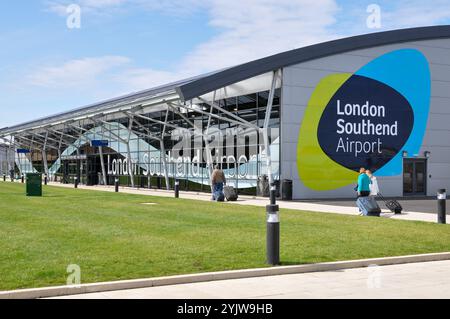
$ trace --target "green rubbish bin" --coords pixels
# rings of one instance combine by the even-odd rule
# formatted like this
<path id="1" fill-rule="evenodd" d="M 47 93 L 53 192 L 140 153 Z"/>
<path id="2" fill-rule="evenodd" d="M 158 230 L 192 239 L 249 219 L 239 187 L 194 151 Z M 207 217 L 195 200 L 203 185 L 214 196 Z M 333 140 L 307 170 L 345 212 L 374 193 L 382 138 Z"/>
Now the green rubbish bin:
<path id="1" fill-rule="evenodd" d="M 42 196 L 42 174 L 33 173 L 29 173 L 27 174 L 26 175 L 26 195 L 29 196 Z"/>

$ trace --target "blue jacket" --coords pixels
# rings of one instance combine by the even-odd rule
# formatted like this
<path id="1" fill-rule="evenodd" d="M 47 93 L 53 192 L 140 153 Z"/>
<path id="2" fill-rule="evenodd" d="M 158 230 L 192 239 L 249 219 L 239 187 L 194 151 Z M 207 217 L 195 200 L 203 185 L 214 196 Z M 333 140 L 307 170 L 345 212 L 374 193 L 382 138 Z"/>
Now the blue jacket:
<path id="1" fill-rule="evenodd" d="M 357 191 L 359 192 L 366 191 L 370 192 L 370 185 L 371 181 L 367 174 L 363 173 L 359 175 L 358 180 L 358 186 Z"/>

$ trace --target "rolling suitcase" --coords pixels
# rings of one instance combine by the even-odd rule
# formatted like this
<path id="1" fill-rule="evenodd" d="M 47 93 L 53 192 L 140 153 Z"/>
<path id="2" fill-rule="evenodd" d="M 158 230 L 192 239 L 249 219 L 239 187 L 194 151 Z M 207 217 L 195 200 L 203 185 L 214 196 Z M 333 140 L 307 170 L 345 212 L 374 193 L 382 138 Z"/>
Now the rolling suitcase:
<path id="1" fill-rule="evenodd" d="M 380 194 L 377 195 L 384 201 L 387 208 L 392 212 L 396 214 L 401 214 L 403 209 L 400 203 L 396 200 L 387 200 Z"/>
<path id="2" fill-rule="evenodd" d="M 359 197 L 356 202 L 356 203 L 358 207 L 361 211 L 363 215 L 368 216 L 372 216 L 379 217 L 381 212 L 381 210 L 375 199 L 373 197 L 367 196 L 369 197 Z"/>
<path id="3" fill-rule="evenodd" d="M 223 193 L 224 191 L 224 195 L 227 201 L 235 201 L 238 199 L 238 195 L 234 187 L 230 186 L 224 186 Z"/>

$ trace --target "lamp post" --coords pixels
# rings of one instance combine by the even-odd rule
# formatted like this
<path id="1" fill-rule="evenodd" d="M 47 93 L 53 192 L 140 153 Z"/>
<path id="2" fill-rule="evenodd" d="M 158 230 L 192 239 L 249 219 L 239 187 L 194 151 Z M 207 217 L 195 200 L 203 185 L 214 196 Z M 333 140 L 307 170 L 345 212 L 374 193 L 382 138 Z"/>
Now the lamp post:
<path id="1" fill-rule="evenodd" d="M 279 206 L 277 205 L 266 205 L 267 219 L 267 236 L 266 240 L 267 248 L 267 263 L 271 265 L 280 265 L 280 229 Z"/>
<path id="2" fill-rule="evenodd" d="M 115 180 L 115 192 L 118 193 L 119 191 L 119 180 L 117 177 Z"/>
<path id="3" fill-rule="evenodd" d="M 176 179 L 174 188 L 175 194 L 175 198 L 179 198 L 179 191 L 180 183 L 178 179 L 177 181 Z"/>
<path id="4" fill-rule="evenodd" d="M 444 189 L 439 189 L 437 194 L 438 208 L 438 223 L 442 224 L 446 224 L 446 190 Z"/>

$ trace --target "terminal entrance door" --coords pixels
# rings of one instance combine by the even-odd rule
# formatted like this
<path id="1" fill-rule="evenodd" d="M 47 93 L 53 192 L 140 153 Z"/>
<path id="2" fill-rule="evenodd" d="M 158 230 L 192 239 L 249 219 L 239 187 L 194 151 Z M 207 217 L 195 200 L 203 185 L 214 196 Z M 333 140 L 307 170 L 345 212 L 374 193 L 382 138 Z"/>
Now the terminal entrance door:
<path id="1" fill-rule="evenodd" d="M 416 195 L 426 195 L 426 178 L 427 174 L 426 170 L 427 164 L 426 159 L 404 159 L 403 172 L 403 192 L 405 196 Z"/>
<path id="2" fill-rule="evenodd" d="M 95 156 L 89 155 L 91 156 L 87 156 L 86 167 L 86 185 L 91 186 L 100 184 L 99 183 L 99 173 L 101 172 L 100 159 L 99 157 L 94 155 Z"/>

